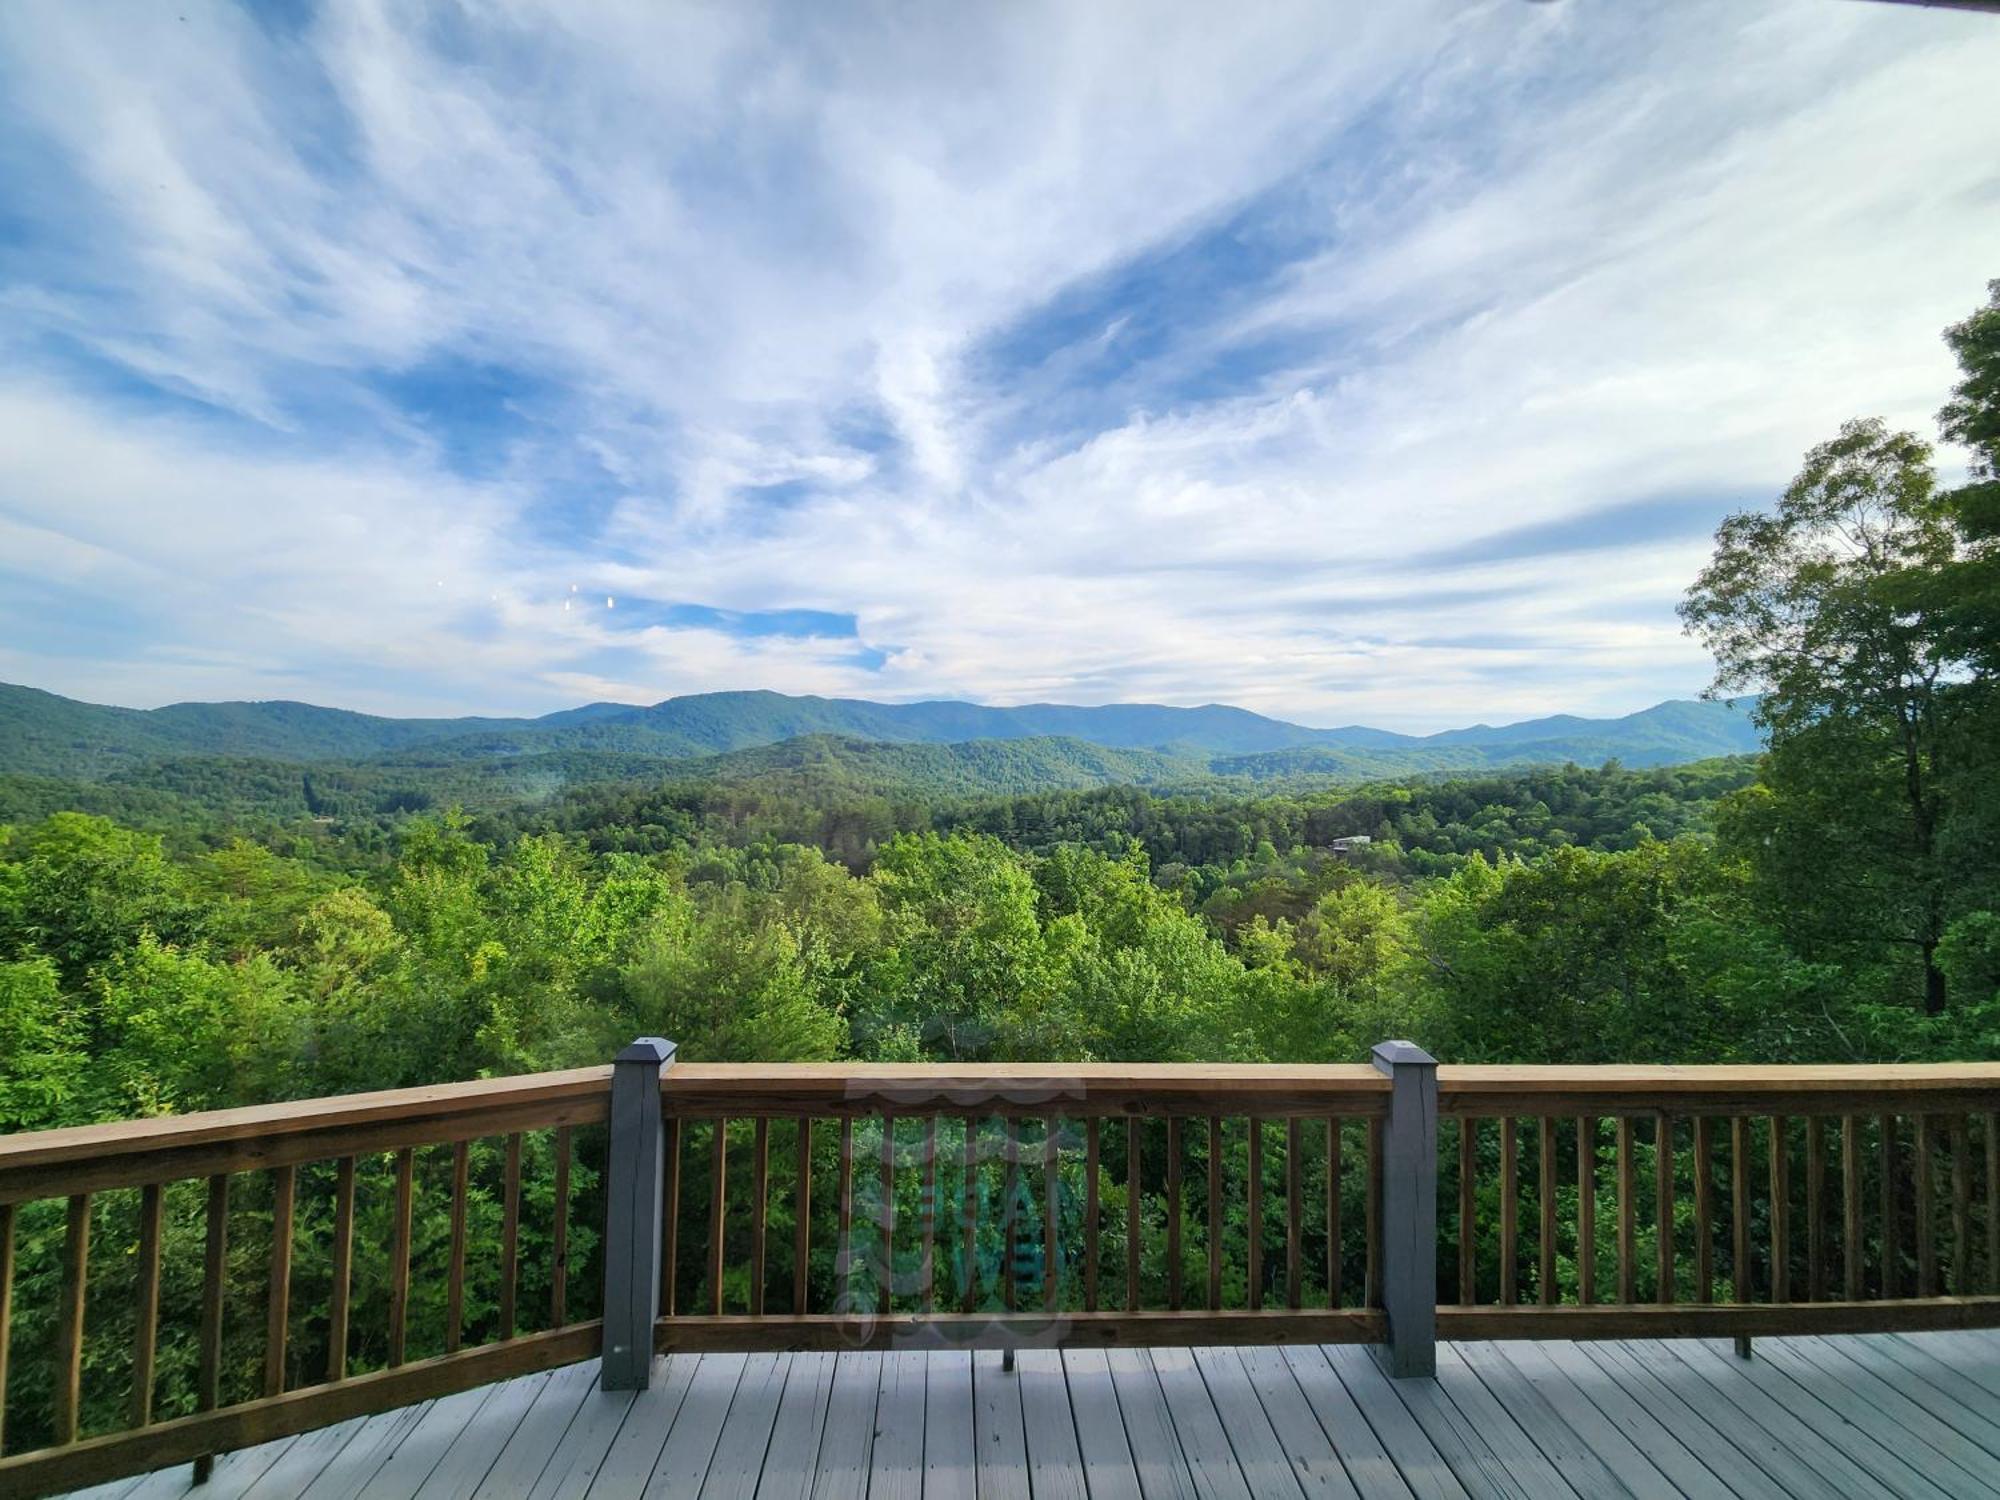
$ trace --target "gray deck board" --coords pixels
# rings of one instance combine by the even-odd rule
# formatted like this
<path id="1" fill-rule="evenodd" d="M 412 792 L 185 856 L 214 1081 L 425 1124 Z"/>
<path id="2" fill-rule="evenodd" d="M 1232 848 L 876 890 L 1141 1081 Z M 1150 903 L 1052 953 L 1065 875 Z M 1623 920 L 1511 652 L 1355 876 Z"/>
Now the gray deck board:
<path id="1" fill-rule="evenodd" d="M 1858 1337 L 1758 1338 L 1753 1359 L 1738 1360 L 1723 1342 L 1479 1343 L 1440 1346 L 1437 1379 L 1394 1381 L 1365 1346 L 1023 1349 L 1011 1371 L 998 1353 L 939 1350 L 675 1354 L 655 1361 L 649 1390 L 601 1393 L 596 1360 L 349 1421 L 219 1457 L 208 1485 L 193 1489 L 189 1464 L 82 1492 L 71 1500 L 507 1500 L 1127 1500 L 1583 1500 L 1693 1496 L 1703 1500 L 1831 1500 L 1885 1494 L 1907 1500 L 2000 1500 L 2000 1331 Z"/>
<path id="2" fill-rule="evenodd" d="M 1842 1341 L 1842 1352 L 1882 1371 L 1900 1371 L 1899 1381 L 1908 1390 L 1920 1392 L 1933 1409 L 1938 1409 L 1939 1396 L 1952 1404 L 1941 1409 L 1968 1412 L 1984 1426 L 2000 1430 L 2000 1397 L 1971 1377 L 1963 1366 L 1945 1362 L 1924 1345 L 1912 1344 L 1898 1337 L 1863 1341 Z M 1990 1450 L 2000 1455 L 2000 1448 Z"/>
<path id="3" fill-rule="evenodd" d="M 1476 1456 L 1448 1437 L 1464 1471 L 1462 1475 L 1427 1428 L 1381 1368 L 1373 1350 L 1350 1345 L 1326 1345 L 1318 1349 L 1392 1457 L 1405 1481 L 1420 1500 L 1467 1500 L 1469 1482 L 1478 1483 Z M 1433 1403 L 1440 1397 L 1434 1384 L 1425 1393 Z"/>
<path id="4" fill-rule="evenodd" d="M 702 1492 L 750 1358 L 742 1353 L 700 1354 L 683 1398 L 665 1423 L 664 1440 L 642 1493 L 651 1500 L 681 1500 Z M 636 1492 L 634 1485 L 606 1485 L 601 1494 L 629 1496 Z"/>
<path id="5" fill-rule="evenodd" d="M 1002 1354 L 986 1349 L 973 1354 L 977 1490 L 981 1500 L 1030 1500 L 1027 1454 L 1020 1385 L 1017 1375 L 1002 1369 Z"/>
<path id="6" fill-rule="evenodd" d="M 433 1401 L 422 1420 L 409 1431 L 361 1489 L 359 1500 L 405 1500 L 422 1485 L 462 1432 L 476 1420 L 479 1411 L 496 1389 L 490 1386 L 457 1393 Z"/>
<path id="7" fill-rule="evenodd" d="M 1019 1381 L 1031 1488 L 1035 1500 L 1088 1500 L 1082 1458 L 1060 1353 L 1054 1350 L 1033 1349 L 1019 1351 L 1015 1378 Z"/>
<path id="8" fill-rule="evenodd" d="M 1137 1470 L 1105 1351 L 1098 1349 L 1076 1349 L 1063 1352 L 1062 1361 L 1071 1401 L 1090 1500 L 1143 1500 Z"/>
<path id="9" fill-rule="evenodd" d="M 1111 1349 L 1105 1355 L 1128 1444 L 1134 1456 L 1136 1477 L 1143 1500 L 1195 1500 L 1201 1492 L 1184 1454 L 1155 1371 L 1145 1351 L 1136 1349 Z"/>
<path id="10" fill-rule="evenodd" d="M 932 1351 L 927 1355 L 923 1492 L 924 1500 L 976 1500 L 977 1490 L 975 1464 L 976 1441 L 971 1356 L 963 1351 Z"/>
<path id="11" fill-rule="evenodd" d="M 516 1431 L 554 1376 L 552 1372 L 544 1372 L 499 1384 L 480 1411 L 479 1420 L 464 1427 L 414 1494 L 422 1500 L 470 1500 L 495 1463 L 501 1440 L 498 1435 Z M 276 1467 L 281 1468 L 293 1461 L 294 1455 L 289 1455 Z"/>
<path id="12" fill-rule="evenodd" d="M 1225 1350 L 1241 1369 L 1289 1463 L 1300 1489 L 1310 1496 L 1359 1500 L 1359 1494 L 1341 1459 L 1306 1400 L 1280 1350 L 1273 1348 Z"/>
<path id="13" fill-rule="evenodd" d="M 1502 1404 L 1457 1347 L 1447 1345 L 1438 1350 L 1438 1387 L 1466 1419 L 1483 1434 L 1490 1454 L 1488 1478 L 1497 1485 L 1517 1487 L 1523 1495 L 1553 1497 L 1615 1493 L 1617 1488 L 1596 1457 L 1581 1444 L 1563 1441 L 1563 1433 L 1532 1435 L 1527 1424 Z M 1559 1430 L 1560 1424 L 1552 1412 L 1547 1415 Z"/>
<path id="14" fill-rule="evenodd" d="M 1799 1460 L 1795 1454 L 1747 1416 L 1734 1403 L 1721 1399 L 1707 1381 L 1679 1361 L 1632 1353 L 1620 1342 L 1579 1344 L 1578 1349 L 1670 1430 L 1721 1446 L 1708 1450 L 1727 1465 L 1729 1485 L 1747 1500 L 1831 1500 L 1837 1493 L 1827 1479 Z"/>
<path id="15" fill-rule="evenodd" d="M 787 1380 L 787 1358 L 782 1354 L 762 1353 L 748 1357 L 700 1493 L 702 1500 L 753 1500 L 770 1450 L 773 1430 Z"/>
<path id="16" fill-rule="evenodd" d="M 699 1356 L 680 1354 L 654 1361 L 651 1385 L 635 1396 L 615 1434 L 589 1478 L 589 1492 L 604 1495 L 639 1495 L 650 1478 L 699 1366 Z"/>
<path id="17" fill-rule="evenodd" d="M 881 1376 L 875 1415 L 875 1436 L 870 1461 L 868 1494 L 876 1500 L 922 1500 L 927 1382 L 927 1357 L 923 1350 L 908 1349 L 889 1352 L 881 1357 Z"/>
<path id="18" fill-rule="evenodd" d="M 856 1351 L 842 1351 L 836 1356 L 832 1390 L 812 1490 L 813 1500 L 864 1500 L 867 1490 L 882 1366 L 881 1357 Z"/>
<path id="19" fill-rule="evenodd" d="M 1302 1497 L 1307 1493 L 1294 1470 L 1293 1457 L 1282 1442 L 1235 1349 L 1208 1347 L 1193 1349 L 1196 1364 L 1247 1483 L 1257 1496 Z M 1346 1483 L 1344 1471 L 1337 1472 L 1338 1488 L 1329 1490 L 1317 1484 L 1311 1494 L 1353 1496 L 1352 1487 Z M 1330 1472 L 1325 1477 L 1329 1482 L 1336 1477 Z"/>
<path id="20" fill-rule="evenodd" d="M 1414 1500 L 1413 1492 L 1384 1445 L 1320 1350 L 1307 1346 L 1274 1349 L 1283 1360 L 1364 1500 Z"/>
<path id="21" fill-rule="evenodd" d="M 1873 1461 L 1864 1449 L 1860 1461 L 1846 1442 L 1832 1441 L 1797 1413 L 1794 1403 L 1781 1398 L 1785 1389 L 1804 1397 L 1786 1377 L 1759 1366 L 1757 1359 L 1743 1360 L 1698 1340 L 1685 1345 L 1666 1343 L 1665 1354 L 1686 1363 L 1708 1380 L 1722 1399 L 1734 1405 L 1805 1462 L 1828 1479 L 1842 1496 L 1905 1492 L 1887 1485 L 1870 1466 Z M 1768 1382 L 1774 1374 L 1780 1388 L 1775 1393 Z M 1867 1449 L 1878 1446 L 1863 1438 Z M 1824 1417 L 1825 1407 L 1813 1402 Z"/>
<path id="22" fill-rule="evenodd" d="M 500 1446 L 485 1474 L 476 1483 L 479 1500 L 526 1500 L 585 1401 L 595 1394 L 600 1371 L 599 1361 L 594 1360 L 556 1370 L 542 1387 L 526 1413 L 508 1434 L 494 1434 Z"/>
<path id="23" fill-rule="evenodd" d="M 367 1417 L 359 1430 L 311 1479 L 299 1494 L 312 1500 L 355 1500 L 374 1474 L 390 1456 L 400 1442 L 424 1419 L 433 1403 L 429 1401 Z"/>
<path id="24" fill-rule="evenodd" d="M 1862 1367 L 1825 1368 L 1787 1339 L 1770 1339 L 1758 1353 L 1772 1368 L 1790 1377 L 1800 1390 L 1817 1399 L 1828 1411 L 1870 1437 L 1922 1477 L 1935 1476 L 1940 1487 L 1971 1500 L 2000 1500 L 2000 1489 L 1990 1482 L 1992 1468 L 1988 1456 L 1943 1422 Z"/>
<path id="25" fill-rule="evenodd" d="M 1252 1492 L 1190 1349 L 1166 1348 L 1149 1352 L 1179 1442 L 1200 1496 L 1227 1500 L 1250 1500 Z"/>
<path id="26" fill-rule="evenodd" d="M 777 1410 L 756 1493 L 758 1500 L 806 1500 L 811 1491 L 826 1420 L 835 1356 L 824 1351 L 795 1354 L 788 1357 L 784 1389 Z"/>

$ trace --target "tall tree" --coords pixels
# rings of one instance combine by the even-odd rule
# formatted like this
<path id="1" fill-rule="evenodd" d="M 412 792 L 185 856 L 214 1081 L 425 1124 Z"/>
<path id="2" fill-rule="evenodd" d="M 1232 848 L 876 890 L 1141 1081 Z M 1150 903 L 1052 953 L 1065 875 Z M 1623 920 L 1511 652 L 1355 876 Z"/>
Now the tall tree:
<path id="1" fill-rule="evenodd" d="M 1955 529 L 1936 492 L 1930 449 L 1920 438 L 1872 419 L 1848 422 L 1836 438 L 1815 448 L 1773 511 L 1733 514 L 1718 529 L 1715 554 L 1680 606 L 1683 622 L 1710 648 L 1718 665 L 1710 693 L 1753 691 L 1760 695 L 1754 713 L 1772 737 L 1767 780 L 1776 794 L 1760 840 L 1763 862 L 1781 873 L 1802 935 L 1813 947 L 1858 940 L 1901 944 L 1919 956 L 1924 1009 L 1941 1013 L 1948 993 L 1935 956 L 1947 922 L 1938 847 L 1946 711 L 1942 691 L 1955 661 L 1932 613 L 1911 604 L 1906 580 L 1950 566 L 1957 552 Z"/>

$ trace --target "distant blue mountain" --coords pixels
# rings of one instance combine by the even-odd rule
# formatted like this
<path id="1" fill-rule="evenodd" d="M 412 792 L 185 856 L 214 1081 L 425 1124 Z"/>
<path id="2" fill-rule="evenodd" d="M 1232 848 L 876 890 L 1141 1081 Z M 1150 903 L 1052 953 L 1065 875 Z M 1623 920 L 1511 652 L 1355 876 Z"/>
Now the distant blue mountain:
<path id="1" fill-rule="evenodd" d="M 645 707 L 598 703 L 534 718 L 397 719 L 291 702 L 185 703 L 148 711 L 91 705 L 27 687 L 0 685 L 0 771 L 89 780 L 173 756 L 219 756 L 302 762 L 369 760 L 425 766 L 582 750 L 685 761 L 820 735 L 875 743 L 938 744 L 1059 738 L 1117 750 L 1156 752 L 1186 762 L 1207 762 L 1219 773 L 1263 776 L 1403 765 L 1413 770 L 1616 758 L 1637 767 L 1757 751 L 1762 744 L 1744 703 L 1672 701 L 1621 718 L 1596 720 L 1562 715 L 1498 727 L 1478 726 L 1419 737 L 1358 726 L 1317 730 L 1224 705 L 1183 708 L 1147 704 L 986 706 L 948 701 L 891 704 L 752 691 L 683 696 Z"/>

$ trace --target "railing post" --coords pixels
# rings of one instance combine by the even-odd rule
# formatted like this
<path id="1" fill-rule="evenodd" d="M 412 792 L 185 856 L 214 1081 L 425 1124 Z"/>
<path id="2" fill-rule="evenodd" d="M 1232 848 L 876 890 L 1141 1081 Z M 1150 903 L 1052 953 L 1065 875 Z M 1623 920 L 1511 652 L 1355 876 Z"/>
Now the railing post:
<path id="1" fill-rule="evenodd" d="M 610 1109 L 606 1193 L 604 1301 L 601 1388 L 608 1391 L 644 1389 L 649 1383 L 659 1302 L 665 1144 L 660 1080 L 675 1055 L 675 1044 L 660 1038 L 641 1037 L 620 1052 L 614 1060 Z"/>
<path id="2" fill-rule="evenodd" d="M 1390 1109 L 1384 1133 L 1381 1212 L 1383 1295 L 1389 1333 L 1386 1361 L 1390 1374 L 1397 1378 L 1435 1375 L 1437 1218 L 1437 1060 L 1411 1042 L 1397 1040 L 1374 1046 L 1373 1064 L 1391 1079 Z"/>

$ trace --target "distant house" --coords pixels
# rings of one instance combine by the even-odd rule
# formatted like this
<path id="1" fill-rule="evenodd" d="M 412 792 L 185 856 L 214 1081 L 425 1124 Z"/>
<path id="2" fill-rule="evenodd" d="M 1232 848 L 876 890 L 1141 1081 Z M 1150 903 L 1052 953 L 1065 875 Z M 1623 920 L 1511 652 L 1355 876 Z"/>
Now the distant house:
<path id="1" fill-rule="evenodd" d="M 1333 839 L 1327 847 L 1335 853 L 1349 852 L 1363 848 L 1371 844 L 1372 838 L 1367 835 L 1353 835 Z"/>

